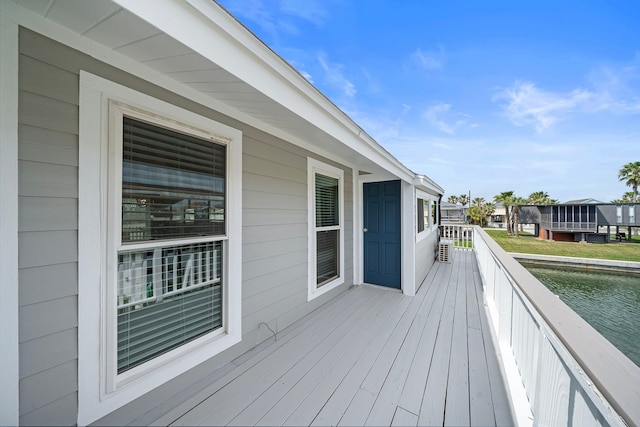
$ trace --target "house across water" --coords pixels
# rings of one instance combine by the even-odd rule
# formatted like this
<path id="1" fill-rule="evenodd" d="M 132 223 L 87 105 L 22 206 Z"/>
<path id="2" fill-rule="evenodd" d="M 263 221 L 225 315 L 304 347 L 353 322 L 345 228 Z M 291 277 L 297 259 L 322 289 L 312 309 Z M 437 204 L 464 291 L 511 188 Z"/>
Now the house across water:
<path id="1" fill-rule="evenodd" d="M 531 205 L 519 207 L 519 223 L 524 224 L 533 224 L 535 228 L 535 236 L 545 240 L 577 242 L 584 241 L 592 243 L 609 243 L 613 234 L 615 240 L 621 241 L 630 240 L 632 233 L 640 227 L 640 203 L 615 204 L 598 202 L 592 199 L 584 199 L 560 204 L 535 206 Z"/>

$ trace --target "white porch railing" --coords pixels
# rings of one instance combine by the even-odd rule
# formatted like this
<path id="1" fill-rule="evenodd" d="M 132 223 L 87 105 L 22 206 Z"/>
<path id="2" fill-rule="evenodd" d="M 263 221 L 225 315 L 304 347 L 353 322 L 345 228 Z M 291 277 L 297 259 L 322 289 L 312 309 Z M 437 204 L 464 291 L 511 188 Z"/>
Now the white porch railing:
<path id="1" fill-rule="evenodd" d="M 466 222 L 466 217 L 463 215 L 451 215 L 443 214 L 442 218 L 441 219 L 442 224 L 465 224 Z"/>
<path id="2" fill-rule="evenodd" d="M 452 241 L 456 250 L 467 250 L 471 251 L 473 248 L 473 236 L 474 226 L 470 225 L 452 224 L 444 224 L 440 226 L 440 239 L 443 240 Z"/>
<path id="3" fill-rule="evenodd" d="M 510 394 L 519 425 L 622 425 L 636 426 L 640 424 L 640 369 L 552 293 L 500 247 L 480 227 L 475 227 L 473 246 L 478 262 L 494 334 L 497 339 Z"/>

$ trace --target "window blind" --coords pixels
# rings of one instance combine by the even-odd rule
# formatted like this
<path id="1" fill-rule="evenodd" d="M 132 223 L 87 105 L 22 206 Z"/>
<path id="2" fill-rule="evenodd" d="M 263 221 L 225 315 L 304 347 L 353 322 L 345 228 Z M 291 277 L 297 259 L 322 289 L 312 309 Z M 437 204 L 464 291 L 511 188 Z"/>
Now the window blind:
<path id="1" fill-rule="evenodd" d="M 222 327 L 222 242 L 209 242 L 204 243 L 156 248 L 152 250 L 122 251 L 118 253 L 118 349 L 117 361 L 119 374 L 128 370 L 212 331 Z"/>
<path id="2" fill-rule="evenodd" d="M 224 145 L 124 116 L 123 122 L 122 197 L 122 243 L 212 235 L 221 235 L 225 233 L 225 197 L 226 149 Z"/>
<path id="3" fill-rule="evenodd" d="M 316 174 L 316 227 L 320 227 L 335 226 L 339 225 L 339 201 L 338 197 L 339 185 L 338 179 L 330 177 L 320 174 Z"/>
<path id="4" fill-rule="evenodd" d="M 317 259 L 317 284 L 321 286 L 323 284 L 338 276 L 339 272 L 339 230 L 331 230 L 327 231 L 318 231 L 316 241 L 317 249 L 316 253 Z"/>
<path id="5" fill-rule="evenodd" d="M 318 173 L 315 175 L 316 221 L 316 228 L 324 228 L 316 231 L 316 282 L 318 286 L 321 286 L 339 275 L 339 244 L 340 240 L 339 205 L 339 179 L 327 176 Z"/>
<path id="6" fill-rule="evenodd" d="M 118 251 L 117 278 L 117 373 L 122 373 L 222 327 L 223 321 L 223 282 L 222 266 L 223 242 L 212 237 L 225 235 L 226 173 L 226 146 L 204 139 L 125 116 L 123 121 L 122 188 L 122 249 Z M 127 243 L 166 240 L 166 245 L 127 250 Z M 197 236 L 211 237 L 208 242 L 188 243 L 174 241 Z"/>

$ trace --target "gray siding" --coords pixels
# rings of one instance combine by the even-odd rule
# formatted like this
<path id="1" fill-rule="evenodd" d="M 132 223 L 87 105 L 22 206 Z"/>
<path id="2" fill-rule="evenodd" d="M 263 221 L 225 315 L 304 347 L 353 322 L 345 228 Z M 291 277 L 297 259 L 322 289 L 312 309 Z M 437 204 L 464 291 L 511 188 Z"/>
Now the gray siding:
<path id="1" fill-rule="evenodd" d="M 421 286 L 436 258 L 437 231 L 432 231 L 427 237 L 416 243 L 415 248 L 415 279 L 416 281 L 415 286 L 417 291 Z"/>
<path id="2" fill-rule="evenodd" d="M 27 30 L 20 29 L 19 187 L 20 315 L 20 420 L 24 425 L 43 424 L 68 425 L 75 423 L 77 411 L 77 316 L 78 100 L 79 71 L 82 69 L 243 130 L 243 342 L 100 420 L 102 424 L 121 425 L 131 422 L 144 423 L 167 411 L 199 390 L 197 385 L 223 365 L 254 346 L 258 335 L 258 324 L 266 321 L 273 329 L 281 330 L 346 289 L 353 281 L 352 261 L 353 245 L 352 172 L 345 167 L 345 285 L 307 303 L 307 190 L 306 159 L 313 154 L 247 126 Z M 261 340 L 269 337 L 263 332 Z"/>
<path id="3" fill-rule="evenodd" d="M 77 262 L 78 106 L 78 76 L 32 58 L 21 49 L 19 68 L 19 267 L 20 375 L 20 424 L 47 424 L 72 425 L 76 422 L 77 400 Z M 21 37 L 21 48 L 25 47 L 24 37 Z"/>
<path id="4" fill-rule="evenodd" d="M 618 223 L 617 218 L 617 209 L 618 205 L 599 205 L 595 208 L 598 216 L 598 225 L 609 225 L 613 226 L 618 225 L 636 225 L 640 226 L 640 204 L 622 204 L 622 222 Z M 629 206 L 634 206 L 634 221 L 632 222 L 629 215 Z"/>

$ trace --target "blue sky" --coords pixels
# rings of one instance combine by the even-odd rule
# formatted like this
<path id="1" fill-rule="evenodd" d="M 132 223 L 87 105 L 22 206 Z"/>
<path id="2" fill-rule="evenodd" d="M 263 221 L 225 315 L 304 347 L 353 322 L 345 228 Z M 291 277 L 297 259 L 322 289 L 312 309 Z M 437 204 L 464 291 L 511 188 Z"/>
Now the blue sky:
<path id="1" fill-rule="evenodd" d="M 431 177 L 446 190 L 445 196 L 467 193 L 490 200 L 499 192 L 511 190 L 523 198 L 535 191 L 545 191 L 560 201 L 591 197 L 608 202 L 631 190 L 616 178 L 623 164 L 640 160 L 640 3 L 633 1 L 571 1 L 299 0 L 219 0 L 221 4 L 296 69 L 398 159 L 414 171 Z"/>

